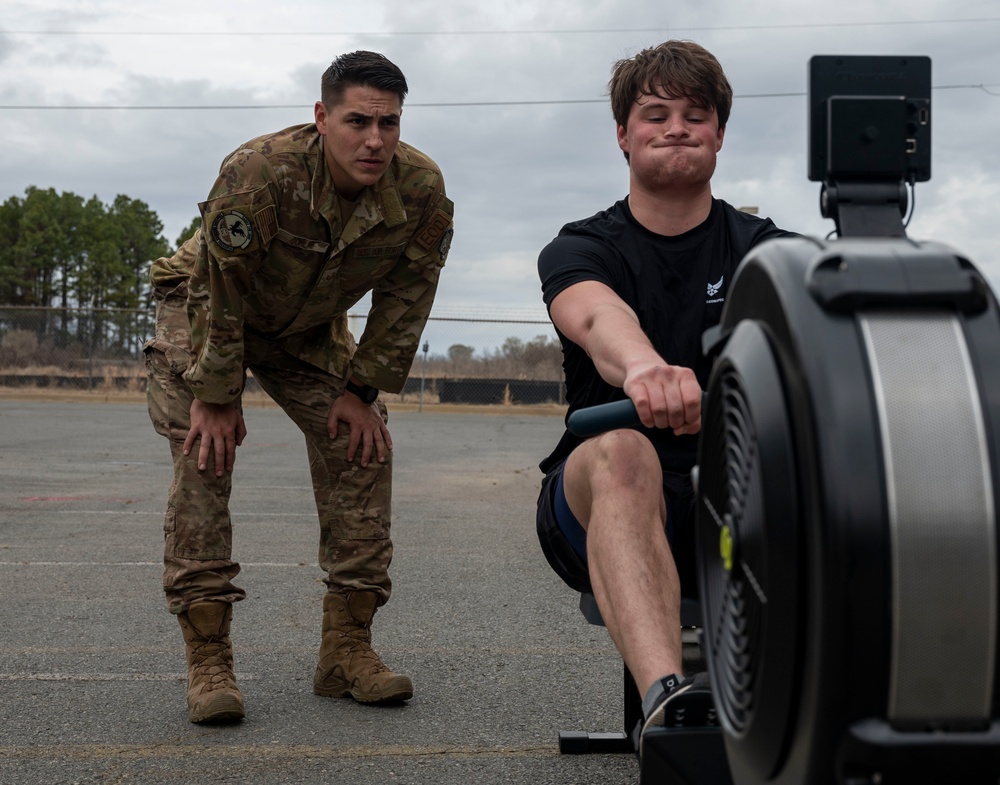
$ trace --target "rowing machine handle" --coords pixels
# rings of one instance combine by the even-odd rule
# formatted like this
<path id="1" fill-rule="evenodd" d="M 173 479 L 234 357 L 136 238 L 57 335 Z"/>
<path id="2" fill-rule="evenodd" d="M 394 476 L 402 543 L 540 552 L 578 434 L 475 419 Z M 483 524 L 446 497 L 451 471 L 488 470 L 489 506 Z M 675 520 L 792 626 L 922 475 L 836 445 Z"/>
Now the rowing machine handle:
<path id="1" fill-rule="evenodd" d="M 629 428 L 642 425 L 632 400 L 627 398 L 622 400 L 597 405 L 576 410 L 568 418 L 567 426 L 570 432 L 581 438 L 588 438 L 612 430 L 623 428 Z M 702 409 L 705 404 L 705 393 L 702 392 Z"/>
<path id="2" fill-rule="evenodd" d="M 568 417 L 567 426 L 571 433 L 582 438 L 588 438 L 610 430 L 633 427 L 641 423 L 634 405 L 631 399 L 626 399 L 576 410 Z"/>

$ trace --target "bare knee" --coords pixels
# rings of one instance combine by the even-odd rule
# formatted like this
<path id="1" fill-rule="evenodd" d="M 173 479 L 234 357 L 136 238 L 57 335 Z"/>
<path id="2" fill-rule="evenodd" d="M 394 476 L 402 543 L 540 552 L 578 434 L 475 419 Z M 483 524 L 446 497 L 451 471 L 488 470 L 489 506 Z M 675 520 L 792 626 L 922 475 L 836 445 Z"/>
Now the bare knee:
<path id="1" fill-rule="evenodd" d="M 592 512 L 613 510 L 630 511 L 626 519 L 642 521 L 665 514 L 662 490 L 662 472 L 655 449 L 643 435 L 634 431 L 620 430 L 607 433 L 589 440 L 577 448 L 567 461 L 564 477 L 564 488 L 571 508 L 586 529 Z"/>
<path id="2" fill-rule="evenodd" d="M 640 433 L 630 430 L 617 430 L 599 436 L 589 441 L 586 446 L 590 447 L 591 457 L 590 463 L 591 475 L 595 484 L 608 483 L 616 487 L 625 486 L 635 488 L 649 484 L 658 491 L 661 487 L 662 473 L 656 451 L 649 440 Z"/>

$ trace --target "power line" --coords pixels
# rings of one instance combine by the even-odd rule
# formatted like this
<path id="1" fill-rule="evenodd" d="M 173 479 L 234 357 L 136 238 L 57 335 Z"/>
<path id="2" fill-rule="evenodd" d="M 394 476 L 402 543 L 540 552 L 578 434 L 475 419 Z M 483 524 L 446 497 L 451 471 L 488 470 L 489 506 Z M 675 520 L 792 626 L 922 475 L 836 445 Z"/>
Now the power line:
<path id="1" fill-rule="evenodd" d="M 60 110 L 129 111 L 270 110 L 311 109 L 313 104 L 257 104 L 253 105 L 31 105 L 0 105 L 0 110 L 39 110 L 43 111 Z M 523 100 L 501 101 L 415 102 L 406 104 L 407 108 L 510 107 L 523 106 L 606 104 L 607 98 L 584 99 Z M 1000 98 L 1000 94 L 987 88 L 1000 87 L 1000 83 L 981 83 L 932 86 L 931 90 L 957 90 L 962 89 L 979 90 L 991 96 Z M 751 99 L 805 97 L 809 94 L 803 91 L 744 94 L 735 95 L 734 100 Z"/>
<path id="2" fill-rule="evenodd" d="M 34 105 L 0 105 L 0 109 L 38 109 L 42 110 L 55 109 L 120 110 L 229 110 L 233 109 L 246 110 L 271 109 L 312 109 L 313 104 L 259 104 L 257 105 L 147 105 L 118 106 L 112 105 L 54 105 L 50 106 Z M 414 102 L 405 104 L 406 108 L 416 107 L 429 108 L 453 107 L 502 106 L 521 106 L 563 104 L 583 104 L 606 103 L 607 99 L 596 99 L 587 99 L 494 101 L 442 102 Z"/>
<path id="3" fill-rule="evenodd" d="M 15 35 L 90 36 L 208 37 L 265 37 L 372 36 L 392 37 L 421 36 L 560 35 L 620 34 L 675 32 L 750 31 L 906 26 L 952 24 L 975 24 L 1000 22 L 1000 17 L 958 18 L 956 19 L 840 22 L 750 25 L 731 25 L 676 27 L 668 25 L 649 28 L 616 28 L 525 30 L 453 30 L 395 31 L 181 31 L 39 30 L 0 30 L 0 34 Z"/>
<path id="4" fill-rule="evenodd" d="M 10 109 L 15 110 L 73 110 L 77 109 L 94 110 L 244 110 L 277 109 L 311 109 L 314 104 L 260 104 L 254 105 L 136 105 L 129 106 L 119 105 L 0 105 L 0 110 Z M 582 99 L 522 101 L 490 101 L 406 103 L 406 108 L 429 108 L 552 105 L 606 103 L 608 99 L 600 99 Z"/>

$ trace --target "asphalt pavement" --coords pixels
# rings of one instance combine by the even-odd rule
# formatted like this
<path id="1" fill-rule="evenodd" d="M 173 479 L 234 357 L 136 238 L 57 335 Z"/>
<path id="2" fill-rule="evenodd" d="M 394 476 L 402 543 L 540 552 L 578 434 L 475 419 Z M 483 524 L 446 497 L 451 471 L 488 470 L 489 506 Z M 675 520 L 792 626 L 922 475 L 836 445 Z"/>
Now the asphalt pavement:
<path id="1" fill-rule="evenodd" d="M 562 433 L 560 417 L 504 414 L 389 412 L 395 451 L 393 598 L 375 617 L 374 645 L 392 667 L 413 677 L 416 696 L 402 707 L 376 707 L 312 695 L 311 679 L 319 644 L 323 586 L 317 562 L 318 532 L 303 438 L 278 408 L 247 409 L 248 438 L 238 452 L 232 503 L 235 557 L 244 565 L 238 581 L 249 595 L 233 612 L 235 667 L 249 714 L 238 726 L 196 726 L 187 721 L 183 643 L 176 620 L 165 611 L 160 581 L 163 508 L 171 474 L 167 443 L 153 431 L 143 404 L 44 402 L 0 399 L 0 784 L 109 783 L 297 783 L 481 785 L 637 783 L 639 770 L 633 755 L 560 756 L 557 745 L 558 730 L 620 731 L 622 716 L 622 664 L 604 629 L 587 625 L 577 609 L 577 596 L 548 569 L 534 536 L 534 509 L 540 475 L 536 465 Z"/>

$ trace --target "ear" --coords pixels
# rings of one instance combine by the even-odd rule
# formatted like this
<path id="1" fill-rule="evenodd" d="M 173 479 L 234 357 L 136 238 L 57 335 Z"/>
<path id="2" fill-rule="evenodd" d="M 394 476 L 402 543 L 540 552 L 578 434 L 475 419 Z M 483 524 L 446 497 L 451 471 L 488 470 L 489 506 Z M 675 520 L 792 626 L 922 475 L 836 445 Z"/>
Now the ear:
<path id="1" fill-rule="evenodd" d="M 625 126 L 619 125 L 617 127 L 617 139 L 619 148 L 627 155 L 630 153 L 627 129 Z"/>
<path id="2" fill-rule="evenodd" d="M 722 149 L 725 132 L 725 127 L 723 127 L 718 129 L 717 135 L 716 148 L 716 152 L 718 152 Z"/>
<path id="3" fill-rule="evenodd" d="M 314 106 L 314 113 L 315 123 L 320 134 L 325 136 L 326 132 L 327 111 L 322 101 L 317 101 Z"/>

